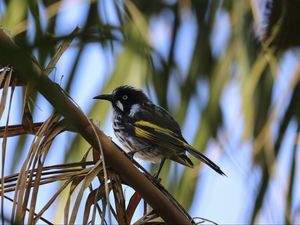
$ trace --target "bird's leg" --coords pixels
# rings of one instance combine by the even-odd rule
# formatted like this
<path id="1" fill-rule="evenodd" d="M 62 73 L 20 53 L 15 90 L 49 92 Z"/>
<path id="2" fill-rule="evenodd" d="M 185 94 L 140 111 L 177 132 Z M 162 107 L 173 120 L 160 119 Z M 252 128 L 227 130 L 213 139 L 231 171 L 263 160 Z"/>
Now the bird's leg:
<path id="1" fill-rule="evenodd" d="M 134 154 L 138 152 L 142 152 L 148 150 L 150 146 L 146 146 L 140 149 L 137 149 L 133 151 L 128 152 L 127 154 L 131 160 L 133 160 Z"/>
<path id="2" fill-rule="evenodd" d="M 157 180 L 160 184 L 160 180 L 159 175 L 163 166 L 165 162 L 166 158 L 162 158 L 160 163 L 159 168 L 156 173 L 154 177 L 156 180 L 157 178 Z"/>

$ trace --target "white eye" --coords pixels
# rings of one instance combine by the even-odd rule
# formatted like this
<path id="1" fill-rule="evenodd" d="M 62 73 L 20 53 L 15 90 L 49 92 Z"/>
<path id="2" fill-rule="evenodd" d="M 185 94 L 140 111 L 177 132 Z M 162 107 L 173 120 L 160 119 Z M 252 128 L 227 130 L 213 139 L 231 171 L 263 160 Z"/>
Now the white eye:
<path id="1" fill-rule="evenodd" d="M 123 100 L 127 100 L 128 98 L 128 96 L 127 95 L 123 95 L 122 98 Z"/>

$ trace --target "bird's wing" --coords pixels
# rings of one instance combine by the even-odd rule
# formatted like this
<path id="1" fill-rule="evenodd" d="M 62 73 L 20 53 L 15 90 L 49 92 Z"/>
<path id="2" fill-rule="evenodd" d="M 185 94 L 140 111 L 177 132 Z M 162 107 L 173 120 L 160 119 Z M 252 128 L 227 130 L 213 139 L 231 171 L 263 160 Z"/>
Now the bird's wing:
<path id="1" fill-rule="evenodd" d="M 190 146 L 176 134 L 171 130 L 155 124 L 148 121 L 140 120 L 133 123 L 134 131 L 136 136 L 145 140 L 147 140 L 165 150 L 166 156 L 167 157 L 169 157 L 178 154 L 184 154 L 186 146 L 184 145 Z"/>
<path id="2" fill-rule="evenodd" d="M 133 113 L 127 118 L 130 120 L 128 124 L 133 125 L 133 129 L 135 133 L 135 135 L 141 138 L 154 144 L 163 149 L 165 154 L 169 158 L 176 155 L 184 155 L 185 151 L 184 145 L 188 145 L 182 135 L 181 130 L 178 124 L 172 116 L 166 110 L 161 107 L 157 106 L 150 102 L 143 104 L 143 106 L 135 110 L 135 113 Z"/>
<path id="3" fill-rule="evenodd" d="M 172 131 L 173 135 L 174 135 L 180 138 L 185 141 L 182 135 L 180 127 L 176 121 L 169 113 L 169 112 L 162 108 L 151 103 L 145 103 L 132 117 L 133 120 L 132 123 L 140 121 L 147 121 L 156 125 L 162 128 Z"/>

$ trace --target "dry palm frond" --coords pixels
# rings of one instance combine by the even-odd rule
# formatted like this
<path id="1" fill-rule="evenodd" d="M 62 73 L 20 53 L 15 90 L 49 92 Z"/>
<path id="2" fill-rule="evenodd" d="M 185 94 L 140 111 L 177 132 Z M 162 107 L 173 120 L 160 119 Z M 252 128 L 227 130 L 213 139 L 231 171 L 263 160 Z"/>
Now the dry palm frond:
<path id="1" fill-rule="evenodd" d="M 137 207 L 141 200 L 141 197 L 139 193 L 137 192 L 135 192 L 131 197 L 126 210 L 127 219 L 129 224 L 131 224 L 131 222 L 133 215 L 136 210 Z"/>
<path id="2" fill-rule="evenodd" d="M 28 129 L 24 128 L 24 124 L 16 125 L 12 125 L 1 127 L 0 128 L 0 138 L 3 138 L 4 136 L 4 132 L 6 132 L 6 136 L 9 137 L 17 136 L 27 134 L 35 134 L 42 125 L 44 123 L 40 122 L 38 123 L 34 123 L 33 126 L 34 127 L 33 131 L 29 131 Z"/>
<path id="3" fill-rule="evenodd" d="M 157 218 L 159 217 L 153 210 L 151 211 L 150 211 L 142 217 L 137 221 L 133 224 L 135 225 L 138 225 L 147 224 L 152 220 Z M 166 223 L 160 222 L 152 222 L 155 224 L 164 224 Z"/>
<path id="4" fill-rule="evenodd" d="M 46 223 L 47 224 L 52 225 L 52 223 L 46 219 L 42 217 L 40 217 L 40 220 Z M 3 197 L 11 202 L 13 202 L 13 199 L 9 198 L 11 197 L 5 196 Z M 29 212 L 29 210 L 30 209 L 26 208 L 26 211 Z M 36 212 L 35 215 L 37 216 Z M 9 222 L 8 220 L 7 222 Z"/>
<path id="5" fill-rule="evenodd" d="M 27 206 L 30 201 L 30 211 L 28 217 L 28 223 L 32 224 L 37 198 L 37 197 L 41 179 L 43 165 L 50 147 L 53 140 L 62 130 L 63 128 L 52 126 L 56 124 L 59 118 L 57 115 L 53 115 L 48 119 L 38 131 L 37 135 L 34 140 L 32 144 L 29 152 L 24 162 L 21 170 L 19 174 L 14 197 L 14 203 L 12 211 L 12 222 L 24 222 L 25 211 L 23 206 Z M 33 191 L 31 188 L 27 188 L 27 183 L 33 184 Z M 29 198 L 30 194 L 32 197 L 31 201 Z M 33 181 L 33 176 L 35 178 Z"/>
<path id="6" fill-rule="evenodd" d="M 67 50 L 71 43 L 74 37 L 79 33 L 80 29 L 79 27 L 76 27 L 71 33 L 68 37 L 68 39 L 66 40 L 59 46 L 58 47 L 55 53 L 55 54 L 51 60 L 48 64 L 46 69 L 45 69 L 48 74 L 50 74 L 55 67 L 55 66 L 60 58 L 66 50 Z"/>
<path id="7" fill-rule="evenodd" d="M 96 162 L 90 161 L 86 161 L 86 155 L 82 162 L 49 166 L 43 167 L 44 163 L 53 140 L 64 128 L 60 126 L 57 126 L 59 118 L 57 115 L 52 115 L 47 121 L 46 120 L 38 131 L 23 165 L 20 173 L 8 176 L 3 178 L 3 184 L 1 185 L 3 192 L 15 192 L 13 203 L 12 216 L 12 222 L 20 222 L 24 223 L 25 214 L 28 210 L 28 224 L 37 223 L 40 218 L 41 220 L 43 214 L 52 204 L 55 200 L 70 183 L 72 183 L 70 193 L 71 196 L 76 186 L 83 182 L 81 190 L 77 196 L 77 202 L 74 206 L 70 220 L 70 224 L 74 223 L 76 217 L 83 193 L 94 179 L 100 172 L 102 170 L 101 161 Z M 40 186 L 51 183 L 65 180 L 65 182 L 40 211 L 39 213 L 36 213 L 36 202 L 38 198 L 38 193 Z"/>
<path id="8" fill-rule="evenodd" d="M 10 96 L 9 103 L 8 113 L 6 121 L 6 125 L 5 127 L 7 128 L 9 122 L 12 99 L 15 87 L 13 82 L 12 85 L 11 83 L 11 79 L 12 75 L 12 70 L 9 70 L 8 74 L 9 75 L 4 78 L 5 82 L 3 87 L 3 91 L 1 100 L 0 105 L 0 119 L 1 119 L 6 105 L 6 101 L 9 85 L 11 84 L 11 94 Z M 5 170 L 4 172 L 6 157 L 7 137 L 7 129 L 6 130 L 5 128 L 2 144 L 2 156 L 1 161 L 2 165 L 1 170 L 1 185 L 3 188 L 4 184 L 4 176 Z M 2 187 L 1 192 L 1 215 L 4 215 L 4 190 Z M 6 70 L 5 70 L 0 74 L 4 76 L 6 72 Z M 2 217 L 2 222 L 4 225 L 4 217 Z M 2 80 L 1 84 L 4 81 Z"/>
<path id="9" fill-rule="evenodd" d="M 116 218 L 119 224 L 128 224 L 126 213 L 125 203 L 125 199 L 122 188 L 122 183 L 118 175 L 113 173 L 111 173 L 109 177 L 110 177 L 112 184 L 112 190 L 114 195 L 114 199 L 116 208 L 116 212 L 117 218 Z"/>
<path id="10" fill-rule="evenodd" d="M 213 221 L 200 217 L 194 217 L 196 218 L 192 218 L 196 221 L 198 218 L 200 221 L 196 223 L 197 225 L 200 224 L 205 224 L 210 223 L 214 225 L 219 225 Z"/>
<path id="11" fill-rule="evenodd" d="M 86 201 L 84 213 L 83 220 L 82 224 L 88 224 L 88 220 L 91 210 L 92 205 L 94 205 L 94 210 L 91 212 L 93 212 L 92 221 L 94 221 L 95 215 L 95 209 L 98 208 L 99 215 L 100 213 L 101 215 L 101 219 L 104 223 L 105 220 L 104 219 L 105 214 L 103 214 L 97 206 L 97 202 L 102 199 L 105 199 L 105 187 L 106 186 L 102 185 L 98 188 L 90 192 Z M 111 185 L 109 185 L 109 190 L 111 190 Z M 106 208 L 105 206 L 104 208 Z"/>
<path id="12" fill-rule="evenodd" d="M 84 170 L 85 167 L 90 166 L 95 164 L 95 162 L 93 161 L 88 161 L 84 162 L 70 163 L 54 165 L 50 166 L 46 166 L 42 168 L 42 172 L 40 180 L 40 185 L 48 184 L 51 183 L 59 181 L 67 180 L 72 178 L 83 177 L 87 174 L 88 170 Z M 4 177 L 4 192 L 6 193 L 11 192 L 16 190 L 16 184 L 19 174 L 20 173 L 18 173 Z M 29 174 L 33 174 L 33 181 L 35 181 L 35 178 L 37 170 L 36 169 L 32 172 L 33 171 L 27 171 L 28 175 L 28 179 L 29 178 Z M 27 182 L 25 187 L 29 188 L 33 187 L 33 183 L 29 183 Z"/>
<path id="13" fill-rule="evenodd" d="M 1 86 L 3 82 L 3 90 L 0 103 L 0 118 L 1 120 L 4 111 L 5 105 L 6 107 L 6 102 L 8 93 L 8 89 L 11 84 L 12 79 L 12 70 L 3 70 L 0 75 L 0 79 Z"/>
<path id="14" fill-rule="evenodd" d="M 5 86 L 6 85 L 10 87 L 13 86 L 24 86 L 25 84 L 16 77 L 15 72 L 12 68 L 8 66 L 2 67 L 0 63 L 0 89 L 3 89 Z M 8 82 L 4 80 L 8 79 L 9 77 L 10 81 Z"/>
<path id="15" fill-rule="evenodd" d="M 82 182 L 82 186 L 81 184 L 80 190 L 75 201 L 74 207 L 73 208 L 71 212 L 71 216 L 69 220 L 68 224 L 74 224 L 75 222 L 76 217 L 78 213 L 79 206 L 81 202 L 83 195 L 84 191 L 89 187 L 94 178 L 95 178 L 102 168 L 100 164 L 102 164 L 99 162 L 101 161 L 97 162 L 89 172 L 83 179 L 78 182 L 78 181 L 73 183 L 75 183 L 73 187 L 75 190 L 75 188 L 78 184 Z"/>

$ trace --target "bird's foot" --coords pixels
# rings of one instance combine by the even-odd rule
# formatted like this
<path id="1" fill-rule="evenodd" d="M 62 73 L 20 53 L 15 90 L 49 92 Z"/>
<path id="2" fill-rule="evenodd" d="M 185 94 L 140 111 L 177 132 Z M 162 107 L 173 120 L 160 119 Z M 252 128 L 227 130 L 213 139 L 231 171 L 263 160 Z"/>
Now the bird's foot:
<path id="1" fill-rule="evenodd" d="M 132 152 L 128 152 L 127 155 L 129 157 L 132 162 L 133 160 L 133 159 L 135 152 L 133 150 Z"/>
<path id="2" fill-rule="evenodd" d="M 158 177 L 154 176 L 154 181 L 158 184 L 160 184 L 162 179 Z"/>
<path id="3" fill-rule="evenodd" d="M 159 184 L 160 184 L 162 179 L 159 177 L 159 171 L 157 171 L 153 176 L 155 182 Z"/>

